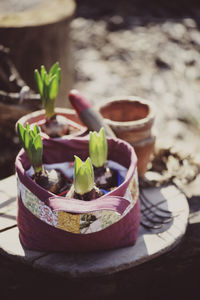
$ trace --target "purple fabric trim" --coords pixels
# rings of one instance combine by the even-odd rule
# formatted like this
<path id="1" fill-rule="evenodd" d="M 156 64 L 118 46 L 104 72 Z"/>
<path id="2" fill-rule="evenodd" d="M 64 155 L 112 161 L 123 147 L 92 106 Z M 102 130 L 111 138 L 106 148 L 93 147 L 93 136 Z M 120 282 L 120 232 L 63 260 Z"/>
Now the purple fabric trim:
<path id="1" fill-rule="evenodd" d="M 71 253 L 96 251 L 119 248 L 134 245 L 137 238 L 140 221 L 140 203 L 138 200 L 135 205 L 125 217 L 101 231 L 87 234 L 77 234 L 68 232 L 49 225 L 36 217 L 25 207 L 20 199 L 18 199 L 18 217 L 17 217 L 20 239 L 23 245 L 28 249 L 44 251 L 66 252 Z"/>
<path id="2" fill-rule="evenodd" d="M 102 210 L 109 210 L 114 211 L 122 215 L 126 208 L 130 205 L 129 201 L 122 197 L 112 196 L 109 197 L 109 198 L 104 201 L 101 196 L 100 198 L 99 198 L 95 201 L 85 201 L 74 199 L 69 199 L 61 197 L 50 197 L 47 203 L 50 208 L 54 211 L 58 211 L 59 210 L 68 212 L 73 213 L 87 213 Z"/>

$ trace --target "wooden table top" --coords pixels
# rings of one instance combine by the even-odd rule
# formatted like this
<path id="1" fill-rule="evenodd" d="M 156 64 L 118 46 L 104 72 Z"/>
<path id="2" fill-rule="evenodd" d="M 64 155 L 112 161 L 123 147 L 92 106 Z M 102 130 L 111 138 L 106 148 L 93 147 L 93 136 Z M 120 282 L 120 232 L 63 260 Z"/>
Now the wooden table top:
<path id="1" fill-rule="evenodd" d="M 14 175 L 0 181 L 0 253 L 20 262 L 28 264 L 34 268 L 64 276 L 70 278 L 79 278 L 99 276 L 115 273 L 119 271 L 128 269 L 143 263 L 168 251 L 175 247 L 181 240 L 185 233 L 188 221 L 189 211 L 187 200 L 183 193 L 173 185 L 154 188 L 143 189 L 143 194 L 154 204 L 160 203 L 159 208 L 163 208 L 170 211 L 173 216 L 172 220 L 168 223 L 157 229 L 150 229 L 140 226 L 138 239 L 134 246 L 127 247 L 120 249 L 92 253 L 76 254 L 54 253 L 47 253 L 28 250 L 24 248 L 19 239 L 17 224 L 16 220 L 17 208 L 16 193 L 17 195 L 16 179 Z"/>

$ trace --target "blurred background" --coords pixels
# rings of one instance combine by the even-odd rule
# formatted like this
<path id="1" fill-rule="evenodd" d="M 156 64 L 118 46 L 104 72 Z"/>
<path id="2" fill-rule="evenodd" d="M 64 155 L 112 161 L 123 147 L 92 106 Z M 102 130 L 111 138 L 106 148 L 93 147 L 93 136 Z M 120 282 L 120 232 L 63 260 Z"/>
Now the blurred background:
<path id="1" fill-rule="evenodd" d="M 68 91 L 72 88 L 77 89 L 94 104 L 101 102 L 110 97 L 131 95 L 138 96 L 153 102 L 156 106 L 156 119 L 154 128 L 157 138 L 157 143 L 175 145 L 180 149 L 197 154 L 200 153 L 200 12 L 200 2 L 196 0 L 178 0 L 174 1 L 160 0 L 24 0 L 0 0 L 0 44 L 10 51 L 0 47 L 0 139 L 1 143 L 0 162 L 0 180 L 14 173 L 14 160 L 20 147 L 14 128 L 16 120 L 24 113 L 40 108 L 39 102 L 33 105 L 20 100 L 21 87 L 26 83 L 31 89 L 34 95 L 35 90 L 33 75 L 33 70 L 43 64 L 48 68 L 58 59 L 62 69 L 62 85 L 61 94 L 56 106 L 69 106 L 68 97 Z M 167 259 L 162 275 L 163 284 L 158 290 L 157 281 L 153 282 L 152 267 L 148 273 L 143 269 L 139 274 L 141 289 L 150 300 L 148 290 L 156 299 L 179 299 L 181 290 L 181 299 L 189 299 L 198 289 L 199 259 L 199 230 L 190 227 L 188 235 L 186 254 L 175 255 L 173 261 L 173 252 L 170 266 Z M 61 300 L 61 294 L 66 295 L 66 280 L 55 281 L 46 274 L 39 274 L 29 270 L 25 265 L 23 270 L 21 265 L 12 266 L 0 256 L 1 267 L 0 282 L 10 299 L 23 299 L 22 295 L 31 299 L 45 299 L 48 294 L 48 299 L 57 299 L 59 295 L 52 289 L 56 286 Z M 133 289 L 133 281 L 139 282 L 131 270 L 124 277 L 124 281 L 114 279 L 118 285 L 119 297 L 129 299 L 128 292 Z M 153 270 L 160 274 L 163 262 L 162 257 Z M 95 278 L 90 285 L 97 300 Z M 112 294 L 112 277 L 108 283 L 107 288 Z M 144 289 L 143 281 L 149 282 L 149 289 Z M 178 273 L 172 271 L 178 260 Z M 177 285 L 176 291 L 168 289 L 168 283 L 170 287 Z M 74 290 L 78 292 L 77 283 L 73 283 Z M 186 259 L 184 268 L 182 261 L 185 255 Z M 98 288 L 103 290 L 100 280 Z M 80 292 L 85 288 L 79 284 Z M 198 208 L 199 197 L 195 203 Z M 191 245 L 197 245 L 192 250 Z"/>
<path id="2" fill-rule="evenodd" d="M 176 143 L 181 147 L 197 153 L 200 149 L 199 139 L 200 133 L 200 34 L 199 30 L 200 20 L 200 2 L 193 0 L 179 0 L 175 2 L 163 0 L 112 0 L 108 1 L 86 0 L 63 1 L 59 0 L 55 1 L 35 0 L 30 1 L 3 0 L 0 4 L 1 11 L 0 20 L 0 44 L 10 48 L 10 56 L 22 78 L 34 91 L 35 87 L 29 78 L 33 76 L 33 70 L 41 61 L 48 66 L 58 58 L 63 69 L 63 77 L 62 102 L 57 101 L 57 106 L 70 106 L 67 97 L 69 89 L 76 88 L 94 104 L 114 96 L 132 95 L 141 97 L 155 103 L 157 111 L 156 115 L 155 130 L 158 143 Z M 13 164 L 16 153 L 19 149 L 18 140 L 15 135 L 13 125 L 6 130 L 1 130 L 0 178 L 6 177 L 14 172 Z M 13 18 L 14 13 L 18 13 L 27 25 L 16 25 L 15 34 L 5 31 L 5 27 L 13 27 L 18 18 Z M 32 17 L 35 13 L 38 5 L 37 18 L 33 17 L 34 23 L 30 17 L 22 17 L 25 12 L 33 11 Z M 38 44 L 42 45 L 42 56 L 36 62 L 35 58 L 40 56 Z M 67 17 L 68 5 L 72 8 L 70 18 Z M 56 4 L 61 7 L 62 15 L 56 8 Z M 0 117 L 6 122 L 2 112 Z M 52 28 L 49 23 L 57 25 Z M 27 69 L 28 63 L 33 65 Z M 61 14 L 56 19 L 56 13 Z M 35 30 L 31 39 L 32 32 L 35 27 Z M 10 21 L 13 25 L 7 25 Z M 52 8 L 50 3 L 54 3 Z"/>

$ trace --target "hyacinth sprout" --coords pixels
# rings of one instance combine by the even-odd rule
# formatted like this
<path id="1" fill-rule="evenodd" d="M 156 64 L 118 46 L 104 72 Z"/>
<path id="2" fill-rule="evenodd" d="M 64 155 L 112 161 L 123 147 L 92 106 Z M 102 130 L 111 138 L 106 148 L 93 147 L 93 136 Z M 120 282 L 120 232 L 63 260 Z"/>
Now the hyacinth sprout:
<path id="1" fill-rule="evenodd" d="M 89 152 L 92 163 L 94 167 L 94 171 L 95 183 L 98 188 L 103 189 L 108 191 L 112 188 L 116 187 L 118 183 L 117 178 L 118 174 L 116 171 L 109 168 L 107 159 L 108 153 L 108 145 L 105 132 L 105 129 L 102 127 L 99 132 L 100 133 L 94 132 L 90 132 L 89 148 Z"/>
<path id="2" fill-rule="evenodd" d="M 78 194 L 83 195 L 91 191 L 94 187 L 94 174 L 93 167 L 91 161 L 92 160 L 88 157 L 86 161 L 84 162 L 77 156 L 75 156 L 74 173 L 74 191 Z"/>
<path id="3" fill-rule="evenodd" d="M 39 128 L 37 124 L 35 124 L 32 130 L 27 122 L 25 129 L 22 124 L 18 123 L 17 128 L 19 137 L 21 144 L 25 151 L 34 170 L 34 174 L 32 178 L 36 183 L 45 189 L 57 195 L 67 183 L 64 177 L 60 171 L 55 169 L 46 170 L 42 162 L 43 150 L 43 145 L 41 137 Z"/>
<path id="4" fill-rule="evenodd" d="M 52 118 L 55 114 L 55 98 L 57 97 L 59 90 L 61 78 L 61 69 L 58 62 L 56 62 L 51 68 L 48 74 L 44 66 L 42 64 L 40 72 L 36 69 L 35 69 L 34 73 L 37 87 L 41 97 L 42 103 L 43 106 L 45 110 L 46 118 L 48 119 Z"/>
<path id="5" fill-rule="evenodd" d="M 43 147 L 42 140 L 40 136 L 40 131 L 38 126 L 36 123 L 33 127 L 33 129 L 29 129 L 31 128 L 27 122 L 25 129 L 22 124 L 18 123 L 17 128 L 19 137 L 21 144 L 23 147 L 36 174 L 37 173 L 42 172 L 43 169 L 42 164 Z"/>
<path id="6" fill-rule="evenodd" d="M 106 136 L 105 131 L 106 130 L 102 127 L 98 134 L 96 131 L 92 132 L 90 132 L 89 151 L 90 157 L 93 165 L 97 168 L 104 166 L 107 161 L 108 148 Z"/>

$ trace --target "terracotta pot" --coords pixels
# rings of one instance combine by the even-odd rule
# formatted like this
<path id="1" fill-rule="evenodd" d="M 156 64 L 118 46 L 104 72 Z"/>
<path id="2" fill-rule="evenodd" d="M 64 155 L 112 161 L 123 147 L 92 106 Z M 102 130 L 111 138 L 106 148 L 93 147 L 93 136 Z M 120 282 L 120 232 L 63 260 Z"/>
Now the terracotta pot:
<path id="1" fill-rule="evenodd" d="M 117 137 L 126 141 L 130 143 L 134 148 L 138 158 L 138 171 L 139 177 L 143 177 L 146 170 L 152 154 L 154 150 L 155 141 L 155 137 L 152 132 L 152 126 L 154 122 L 155 116 L 155 109 L 154 105 L 150 102 L 142 99 L 138 97 L 130 96 L 126 96 L 124 97 L 117 97 L 108 99 L 104 102 L 95 107 L 101 113 L 104 118 L 106 123 L 110 126 L 115 133 Z"/>
<path id="2" fill-rule="evenodd" d="M 63 139 L 77 136 L 81 136 L 85 134 L 87 131 L 87 129 L 83 124 L 76 113 L 75 110 L 66 108 L 55 108 L 55 111 L 57 115 L 61 115 L 66 117 L 71 128 L 73 133 L 68 135 L 65 135 L 61 137 L 54 139 Z M 31 113 L 25 115 L 17 121 L 16 125 L 17 127 L 17 123 L 21 123 L 24 127 L 28 121 L 29 125 L 36 123 L 39 125 L 43 124 L 45 121 L 45 110 L 43 109 L 41 110 L 35 111 Z M 45 133 L 42 135 L 47 136 Z"/>

